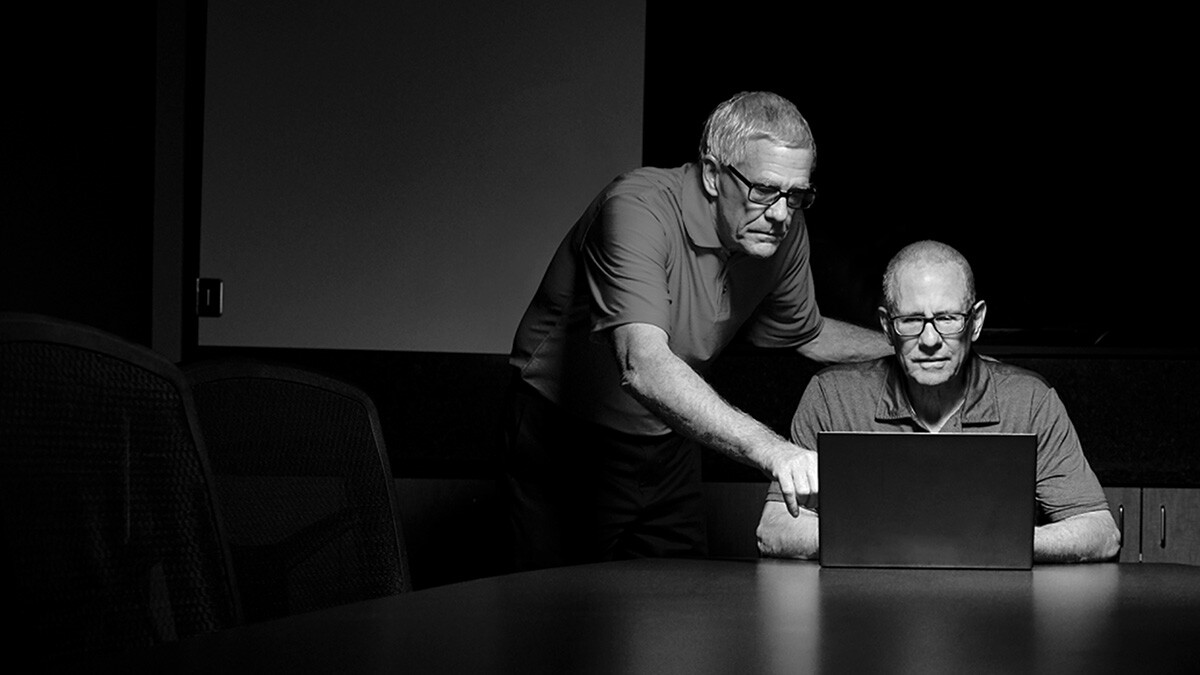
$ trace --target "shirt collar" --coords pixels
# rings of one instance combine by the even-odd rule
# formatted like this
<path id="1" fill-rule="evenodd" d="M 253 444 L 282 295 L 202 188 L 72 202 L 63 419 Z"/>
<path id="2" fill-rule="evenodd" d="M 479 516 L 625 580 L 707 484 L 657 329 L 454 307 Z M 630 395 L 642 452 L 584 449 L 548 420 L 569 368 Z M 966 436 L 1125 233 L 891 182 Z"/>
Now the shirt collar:
<path id="1" fill-rule="evenodd" d="M 717 233 L 713 207 L 703 187 L 703 169 L 699 161 L 686 165 L 682 189 L 682 210 L 685 227 L 689 238 L 695 246 L 705 248 L 724 249 Z"/>
<path id="2" fill-rule="evenodd" d="M 977 353 L 972 351 L 967 360 L 967 387 L 965 400 L 959 412 L 963 426 L 999 424 L 999 406 L 991 371 Z M 914 420 L 912 411 L 903 382 L 903 375 L 894 357 L 887 357 L 887 374 L 878 398 L 875 419 L 882 421 Z"/>

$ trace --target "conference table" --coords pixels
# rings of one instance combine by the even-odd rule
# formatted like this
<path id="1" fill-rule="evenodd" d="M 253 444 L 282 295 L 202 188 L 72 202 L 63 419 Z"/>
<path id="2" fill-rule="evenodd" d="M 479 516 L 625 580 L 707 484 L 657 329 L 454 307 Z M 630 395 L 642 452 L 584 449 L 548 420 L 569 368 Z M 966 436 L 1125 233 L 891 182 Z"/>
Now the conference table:
<path id="1" fill-rule="evenodd" d="M 1200 672 L 1200 567 L 1149 563 L 1038 566 L 1026 571 L 927 569 L 835 569 L 797 560 L 646 559 L 575 566 L 473 580 L 231 629 L 93 662 L 98 666 L 135 672 L 268 673 L 963 673 Z"/>

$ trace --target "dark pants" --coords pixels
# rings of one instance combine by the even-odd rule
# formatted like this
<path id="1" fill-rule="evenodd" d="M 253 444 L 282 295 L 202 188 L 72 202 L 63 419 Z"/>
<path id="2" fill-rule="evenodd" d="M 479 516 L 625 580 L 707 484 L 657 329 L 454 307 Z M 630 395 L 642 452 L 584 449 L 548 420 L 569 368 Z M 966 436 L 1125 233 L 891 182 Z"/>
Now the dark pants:
<path id="1" fill-rule="evenodd" d="M 505 425 L 505 477 L 503 485 L 508 506 L 514 569 L 528 569 L 636 557 L 703 556 L 707 549 L 701 495 L 701 457 L 698 449 L 678 435 L 634 436 L 572 417 L 524 383 L 513 382 Z"/>

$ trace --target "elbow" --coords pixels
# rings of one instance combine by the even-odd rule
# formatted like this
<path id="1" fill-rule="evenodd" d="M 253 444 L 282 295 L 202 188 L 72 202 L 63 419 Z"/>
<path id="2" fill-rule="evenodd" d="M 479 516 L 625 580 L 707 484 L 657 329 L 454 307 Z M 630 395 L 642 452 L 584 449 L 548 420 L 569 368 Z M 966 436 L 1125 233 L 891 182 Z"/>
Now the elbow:
<path id="1" fill-rule="evenodd" d="M 1099 561 L 1108 561 L 1116 559 L 1119 555 L 1123 544 L 1122 534 L 1114 524 L 1111 525 L 1103 538 L 1099 553 Z"/>
<path id="2" fill-rule="evenodd" d="M 664 395 L 663 389 L 650 374 L 647 369 L 622 363 L 619 385 L 622 391 L 639 403 L 656 414 L 665 422 L 670 425 L 673 419 L 671 410 L 663 407 Z"/>
<path id="3" fill-rule="evenodd" d="M 1079 562 L 1106 562 L 1115 560 L 1119 556 L 1122 545 L 1122 534 L 1107 511 L 1097 512 L 1095 519 L 1100 523 L 1100 527 L 1096 530 L 1091 538 L 1091 545 L 1079 555 Z M 1093 514 L 1088 514 L 1083 517 L 1087 517 Z"/>
<path id="4" fill-rule="evenodd" d="M 1089 557 L 1090 561 L 1101 562 L 1114 560 L 1119 556 L 1122 545 L 1122 535 L 1115 522 L 1107 511 L 1100 511 L 1096 517 L 1101 524 L 1094 549 Z"/>
<path id="5" fill-rule="evenodd" d="M 1117 540 L 1106 540 L 1092 550 L 1085 553 L 1079 557 L 1078 562 L 1088 563 L 1113 562 L 1118 558 L 1121 548 L 1119 536 Z"/>
<path id="6" fill-rule="evenodd" d="M 829 352 L 827 341 L 823 343 L 820 334 L 812 340 L 798 347 L 797 350 L 800 355 L 814 362 L 822 364 L 830 364 L 835 362 L 836 360 Z"/>
<path id="7" fill-rule="evenodd" d="M 623 391 L 638 400 L 642 400 L 647 389 L 647 383 L 642 370 L 639 369 L 631 364 L 623 363 L 620 370 L 620 386 Z"/>
<path id="8" fill-rule="evenodd" d="M 617 351 L 617 362 L 621 389 L 639 401 L 644 401 L 656 388 L 656 383 L 664 369 L 664 357 L 643 345 L 627 344 Z"/>

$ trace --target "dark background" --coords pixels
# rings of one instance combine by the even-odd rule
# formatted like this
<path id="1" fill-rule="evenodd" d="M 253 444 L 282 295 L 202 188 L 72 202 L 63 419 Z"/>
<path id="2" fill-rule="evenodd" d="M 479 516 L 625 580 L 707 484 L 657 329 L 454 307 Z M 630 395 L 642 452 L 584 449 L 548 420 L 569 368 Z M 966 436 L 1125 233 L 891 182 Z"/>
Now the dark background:
<path id="1" fill-rule="evenodd" d="M 1178 16 L 1135 11 L 1104 15 L 1044 9 L 991 8 L 923 15 L 915 12 L 819 11 L 820 4 L 799 4 L 793 12 L 752 20 L 753 8 L 709 20 L 680 21 L 665 3 L 649 2 L 644 149 L 648 165 L 675 165 L 693 158 L 704 117 L 715 104 L 739 90 L 770 89 L 792 99 L 810 122 L 818 145 L 818 201 L 808 213 L 819 299 L 825 313 L 873 326 L 880 274 L 889 257 L 904 244 L 931 237 L 958 247 L 975 267 L 980 297 L 989 301 L 987 342 L 1044 345 L 1183 347 L 1195 342 L 1181 327 L 1196 284 L 1192 272 L 1191 158 L 1195 144 L 1188 129 L 1196 111 Z"/>
<path id="2" fill-rule="evenodd" d="M 2 237 L 0 241 L 0 309 L 42 312 L 87 323 L 149 346 L 151 338 L 152 250 L 155 176 L 156 14 L 151 3 L 70 3 L 26 8 L 21 21 L 9 24 L 4 42 L 8 125 L 3 140 L 6 174 Z"/>

